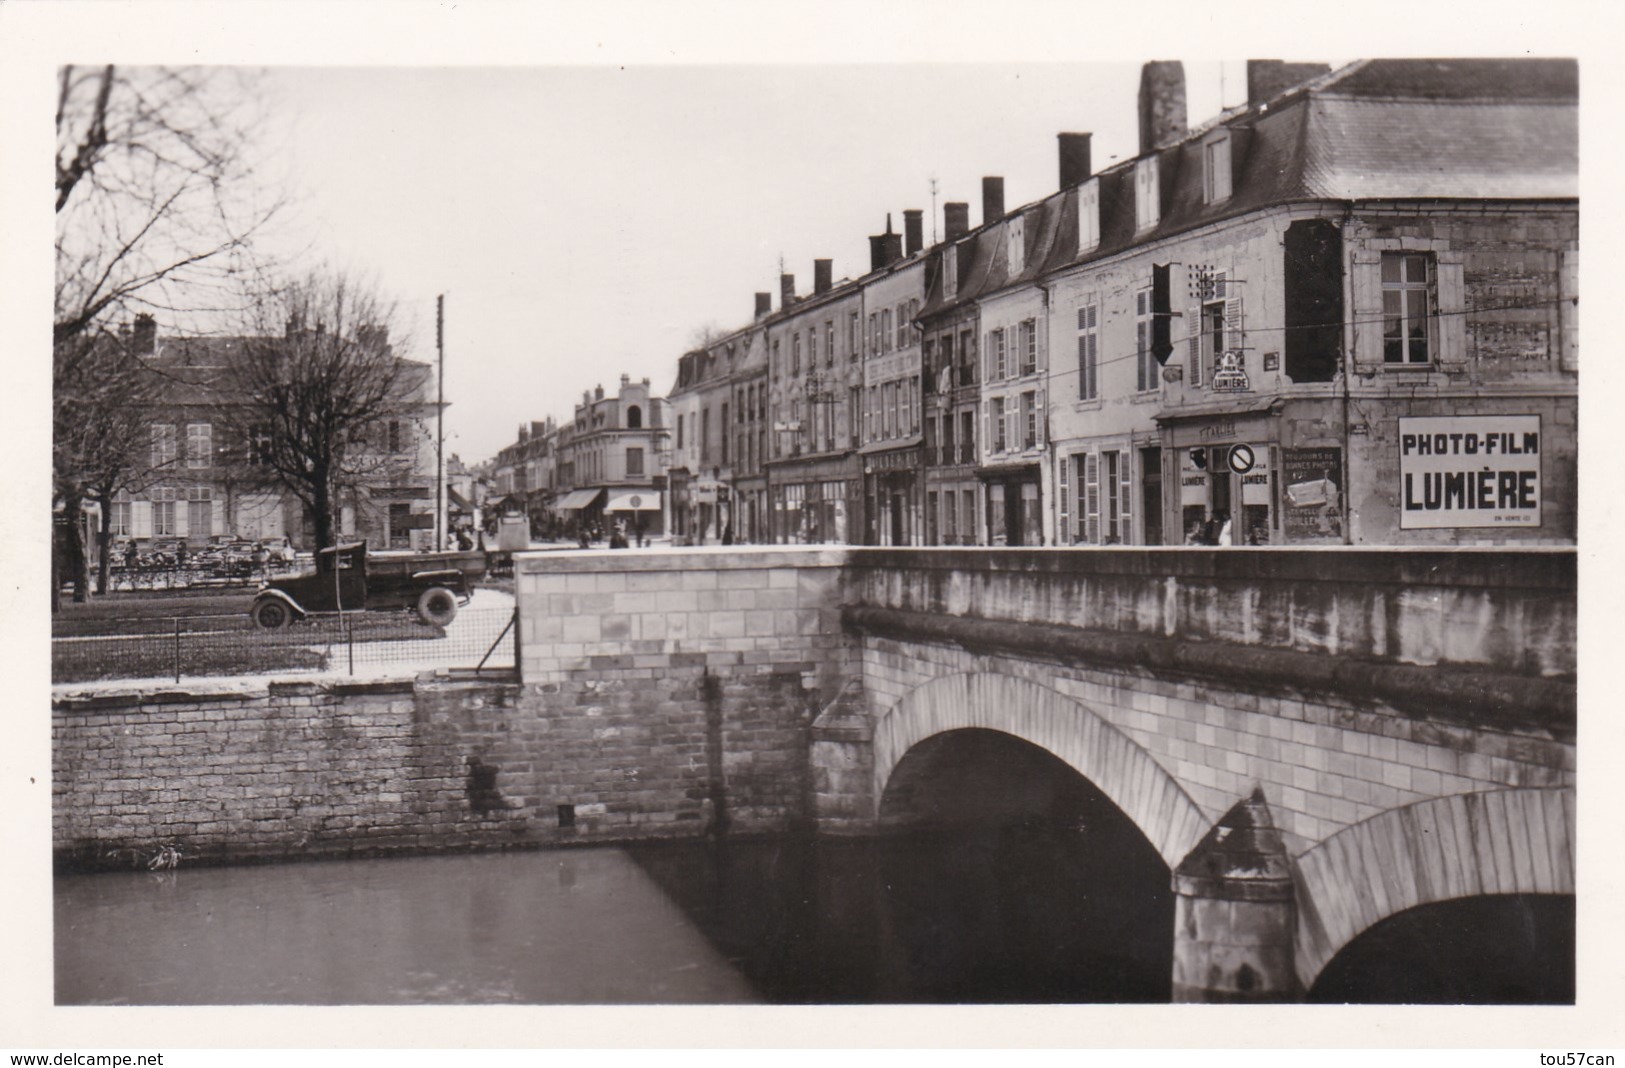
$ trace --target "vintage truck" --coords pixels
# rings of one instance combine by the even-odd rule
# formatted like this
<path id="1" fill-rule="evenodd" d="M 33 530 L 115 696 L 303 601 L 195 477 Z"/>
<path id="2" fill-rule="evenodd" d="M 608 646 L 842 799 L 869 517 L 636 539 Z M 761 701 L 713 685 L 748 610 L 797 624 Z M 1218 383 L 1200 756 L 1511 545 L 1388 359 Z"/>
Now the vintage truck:
<path id="1" fill-rule="evenodd" d="M 485 558 L 482 552 L 470 551 L 406 554 L 368 554 L 365 541 L 321 549 L 315 555 L 315 571 L 264 582 L 248 611 L 255 626 L 274 631 L 313 614 L 356 611 L 413 610 L 423 622 L 443 626 L 452 623 L 459 605 L 466 604 L 474 594 L 473 582 L 485 573 Z"/>

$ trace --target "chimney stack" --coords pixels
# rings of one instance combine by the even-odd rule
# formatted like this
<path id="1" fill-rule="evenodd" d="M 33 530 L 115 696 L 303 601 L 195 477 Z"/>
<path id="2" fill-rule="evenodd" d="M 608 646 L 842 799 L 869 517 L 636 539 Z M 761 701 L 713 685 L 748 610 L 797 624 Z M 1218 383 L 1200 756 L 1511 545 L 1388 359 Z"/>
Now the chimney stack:
<path id="1" fill-rule="evenodd" d="M 1062 132 L 1058 134 L 1059 154 L 1059 188 L 1065 190 L 1081 183 L 1091 177 L 1091 133 Z"/>
<path id="2" fill-rule="evenodd" d="M 771 292 L 757 292 L 754 294 L 755 300 L 755 318 L 759 319 L 771 313 Z"/>
<path id="3" fill-rule="evenodd" d="M 135 317 L 132 341 L 133 352 L 138 355 L 150 355 L 155 351 L 156 331 L 156 322 L 152 314 L 142 313 Z"/>
<path id="4" fill-rule="evenodd" d="M 795 302 L 795 280 L 793 274 L 781 274 L 781 310 L 789 308 Z"/>
<path id="5" fill-rule="evenodd" d="M 878 270 L 889 266 L 902 258 L 902 235 L 893 233 L 891 213 L 888 213 L 886 231 L 883 235 L 874 235 L 870 236 L 871 256 L 871 270 Z"/>
<path id="6" fill-rule="evenodd" d="M 624 372 L 621 376 L 621 380 L 620 384 L 623 389 L 630 385 L 630 375 Z"/>
<path id="7" fill-rule="evenodd" d="M 1255 107 L 1279 95 L 1302 82 L 1329 72 L 1330 64 L 1314 63 L 1289 63 L 1279 60 L 1247 60 L 1247 90 L 1249 107 Z"/>
<path id="8" fill-rule="evenodd" d="M 600 383 L 595 388 L 595 400 L 602 400 L 604 397 L 604 389 Z"/>
<path id="9" fill-rule="evenodd" d="M 832 288 L 832 259 L 815 259 L 813 263 L 814 267 L 814 294 L 821 294 L 829 292 Z"/>
<path id="10" fill-rule="evenodd" d="M 1144 155 L 1169 146 L 1181 139 L 1187 132 L 1185 82 L 1182 64 L 1178 61 L 1150 61 L 1143 66 L 1139 95 L 1139 154 Z"/>
<path id="11" fill-rule="evenodd" d="M 904 210 L 905 230 L 905 256 L 912 257 L 923 250 L 923 212 L 918 209 Z"/>
<path id="12" fill-rule="evenodd" d="M 983 177 L 982 182 L 982 201 L 983 205 L 982 220 L 984 225 L 1005 217 L 1003 177 Z"/>
<path id="13" fill-rule="evenodd" d="M 944 241 L 953 241 L 967 233 L 969 229 L 969 205 L 965 202 L 945 202 L 944 207 Z"/>

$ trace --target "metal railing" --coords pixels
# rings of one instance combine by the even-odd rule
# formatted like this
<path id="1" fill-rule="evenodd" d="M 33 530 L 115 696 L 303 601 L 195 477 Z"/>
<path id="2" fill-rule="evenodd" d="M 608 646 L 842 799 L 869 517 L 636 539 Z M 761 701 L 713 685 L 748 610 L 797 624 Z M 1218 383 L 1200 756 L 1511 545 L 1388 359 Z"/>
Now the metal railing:
<path id="1" fill-rule="evenodd" d="M 187 677 L 337 673 L 356 675 L 383 674 L 404 669 L 471 668 L 493 672 L 516 668 L 517 609 L 508 605 L 482 608 L 471 604 L 460 609 L 452 623 L 444 627 L 424 623 L 408 612 L 360 612 L 315 616 L 273 631 L 256 628 L 245 613 L 178 615 L 134 619 L 67 621 L 59 623 L 52 642 L 52 679 L 57 683 L 123 679 L 181 679 Z"/>

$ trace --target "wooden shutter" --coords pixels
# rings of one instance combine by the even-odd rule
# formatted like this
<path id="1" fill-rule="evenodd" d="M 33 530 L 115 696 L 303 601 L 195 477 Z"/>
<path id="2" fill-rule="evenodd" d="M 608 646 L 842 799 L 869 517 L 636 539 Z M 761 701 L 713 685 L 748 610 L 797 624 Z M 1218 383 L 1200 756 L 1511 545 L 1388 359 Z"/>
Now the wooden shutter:
<path id="1" fill-rule="evenodd" d="M 1451 365 L 1460 366 L 1466 363 L 1465 313 L 1466 307 L 1463 253 L 1457 252 L 1438 252 L 1435 262 L 1437 326 L 1433 336 L 1439 348 L 1434 355 L 1434 361 L 1437 366 Z"/>
<path id="2" fill-rule="evenodd" d="M 1035 436 L 1037 445 L 1040 448 L 1047 448 L 1047 388 L 1042 387 L 1037 391 L 1035 416 L 1036 430 Z"/>
<path id="3" fill-rule="evenodd" d="M 1083 540 L 1092 545 L 1100 543 L 1099 520 L 1099 471 L 1098 454 L 1088 452 L 1084 457 L 1083 492 L 1084 500 L 1080 503 L 1079 510 L 1083 519 Z"/>
<path id="4" fill-rule="evenodd" d="M 1120 485 L 1119 489 L 1120 507 L 1120 541 L 1125 545 L 1134 543 L 1132 531 L 1133 497 L 1133 480 L 1132 473 L 1134 450 L 1130 448 L 1120 452 Z"/>
<path id="5" fill-rule="evenodd" d="M 1351 279 L 1352 307 L 1349 317 L 1353 324 L 1353 357 L 1356 370 L 1371 373 L 1379 372 L 1383 365 L 1383 339 L 1381 265 L 1381 252 L 1360 249 L 1353 253 L 1351 265 Z"/>
<path id="6" fill-rule="evenodd" d="M 1578 291 L 1577 286 L 1578 250 L 1561 250 L 1558 261 L 1559 291 L 1560 300 L 1558 321 L 1560 330 L 1559 351 L 1560 369 L 1567 371 L 1578 371 Z"/>
<path id="7" fill-rule="evenodd" d="M 131 505 L 131 524 L 132 536 L 138 538 L 152 538 L 153 520 L 153 507 L 151 501 L 133 501 Z"/>
<path id="8" fill-rule="evenodd" d="M 1188 332 L 1187 386 L 1193 388 L 1201 387 L 1203 381 L 1202 368 L 1202 343 L 1203 327 L 1201 302 L 1191 304 L 1187 309 L 1186 320 Z"/>
<path id="9" fill-rule="evenodd" d="M 1057 456 L 1056 476 L 1058 509 L 1056 545 L 1070 544 L 1072 540 L 1069 529 L 1071 500 L 1071 490 L 1068 473 L 1069 463 L 1067 456 Z"/>

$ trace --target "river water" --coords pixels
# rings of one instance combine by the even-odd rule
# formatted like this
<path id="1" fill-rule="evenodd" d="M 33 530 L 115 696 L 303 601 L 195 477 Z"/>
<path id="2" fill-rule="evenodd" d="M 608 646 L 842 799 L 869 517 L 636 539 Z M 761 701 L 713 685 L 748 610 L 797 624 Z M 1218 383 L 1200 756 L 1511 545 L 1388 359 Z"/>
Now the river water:
<path id="1" fill-rule="evenodd" d="M 1165 867 L 1137 885 L 1124 881 L 1120 851 L 1082 843 L 1076 828 L 1029 821 L 944 835 L 834 841 L 799 838 L 667 842 L 633 846 L 61 876 L 55 882 L 56 1001 L 60 1004 L 420 1004 L 1014 1002 L 1166 1001 L 1173 921 Z"/>

